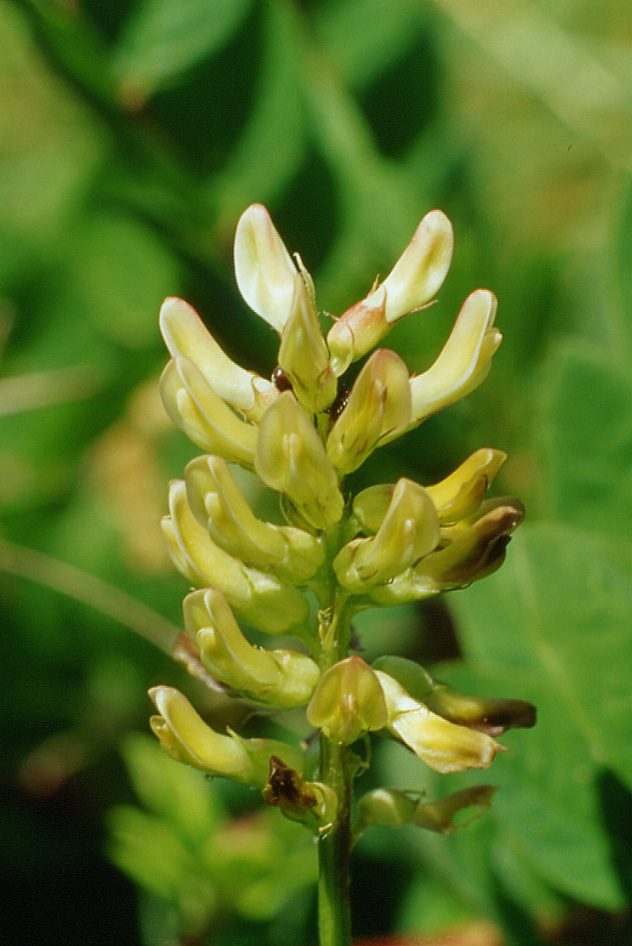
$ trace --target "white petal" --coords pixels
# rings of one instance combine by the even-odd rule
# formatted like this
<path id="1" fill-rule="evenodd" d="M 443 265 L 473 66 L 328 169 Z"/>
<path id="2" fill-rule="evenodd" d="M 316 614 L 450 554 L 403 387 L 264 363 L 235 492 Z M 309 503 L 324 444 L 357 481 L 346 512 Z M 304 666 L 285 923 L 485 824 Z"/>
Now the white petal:
<path id="1" fill-rule="evenodd" d="M 242 215 L 237 225 L 234 246 L 234 260 L 236 280 L 242 296 L 250 307 L 280 333 L 290 313 L 294 288 L 294 279 L 297 270 L 265 207 L 259 204 L 252 204 Z"/>

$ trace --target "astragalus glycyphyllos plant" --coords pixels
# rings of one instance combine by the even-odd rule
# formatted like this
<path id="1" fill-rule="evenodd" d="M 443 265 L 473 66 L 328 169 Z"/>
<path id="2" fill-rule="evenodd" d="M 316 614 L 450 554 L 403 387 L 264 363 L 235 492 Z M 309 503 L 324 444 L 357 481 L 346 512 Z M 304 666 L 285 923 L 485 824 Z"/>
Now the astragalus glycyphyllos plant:
<path id="1" fill-rule="evenodd" d="M 352 363 L 371 352 L 398 319 L 429 304 L 447 274 L 454 245 L 451 224 L 439 210 L 426 215 L 389 276 L 334 322 L 326 338 L 321 333 L 313 282 L 298 255 L 290 256 L 263 205 L 252 205 L 238 221 L 234 249 L 236 279 L 243 298 L 281 336 L 277 367 L 269 381 L 233 363 L 213 339 L 194 310 L 180 299 L 166 299 L 161 312 L 161 329 L 172 358 L 161 377 L 161 392 L 170 417 L 205 453 L 187 465 L 184 480 L 171 483 L 164 533 L 175 565 L 195 588 L 183 601 L 190 661 L 243 699 L 282 711 L 304 707 L 309 725 L 319 734 L 319 757 L 306 746 L 212 730 L 180 691 L 161 685 L 150 691 L 158 713 L 150 723 L 166 751 L 183 762 L 260 789 L 266 802 L 314 831 L 319 849 L 319 921 L 321 946 L 340 946 L 350 941 L 348 859 L 353 842 L 373 824 L 411 824 L 448 833 L 456 827 L 455 815 L 466 806 L 480 811 L 489 806 L 493 788 L 481 785 L 435 802 L 421 802 L 419 795 L 386 788 L 370 791 L 353 804 L 352 784 L 367 762 L 351 746 L 373 732 L 399 739 L 432 768 L 443 773 L 488 767 L 501 747 L 495 738 L 511 726 L 532 726 L 535 709 L 524 701 L 468 698 L 435 681 L 425 669 L 398 656 L 382 656 L 370 666 L 354 650 L 350 619 L 360 610 L 422 599 L 465 586 L 495 571 L 502 563 L 509 537 L 524 516 L 516 498 L 483 498 L 505 457 L 498 449 L 479 449 L 442 482 L 424 487 L 407 478 L 347 495 L 343 480 L 378 447 L 402 435 L 474 389 L 485 377 L 502 336 L 494 325 L 496 299 L 489 290 L 476 290 L 465 300 L 446 345 L 430 369 L 411 378 L 400 356 L 382 347 L 368 356 L 348 391 L 340 379 Z M 231 472 L 230 463 L 244 466 L 279 495 L 283 526 L 255 518 Z M 296 638 L 296 649 L 255 647 L 243 633 L 237 619 L 267 635 Z"/>

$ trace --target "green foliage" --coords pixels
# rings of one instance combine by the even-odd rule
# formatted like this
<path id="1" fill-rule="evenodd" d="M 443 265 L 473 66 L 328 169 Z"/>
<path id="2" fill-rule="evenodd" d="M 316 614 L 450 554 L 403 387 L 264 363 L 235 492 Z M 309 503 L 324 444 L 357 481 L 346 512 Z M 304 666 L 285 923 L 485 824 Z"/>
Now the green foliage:
<path id="1" fill-rule="evenodd" d="M 464 295 L 481 284 L 496 291 L 504 341 L 484 388 L 371 460 L 370 482 L 391 481 L 399 474 L 432 483 L 481 445 L 508 451 L 499 491 L 513 491 L 527 502 L 528 523 L 512 542 L 502 571 L 436 607 L 400 610 L 384 633 L 459 689 L 532 700 L 540 713 L 536 729 L 504 737 L 509 752 L 494 763 L 495 809 L 452 838 L 378 828 L 358 846 L 357 868 L 387 861 L 415 878 L 383 917 L 367 903 L 357 933 L 430 929 L 485 915 L 501 926 L 509 942 L 536 942 L 551 919 L 563 926 L 579 902 L 607 913 L 592 930 L 594 943 L 625 943 L 629 931 L 620 917 L 632 876 L 632 845 L 625 831 L 632 778 L 630 715 L 632 376 L 630 247 L 632 239 L 629 3 L 617 0 L 604 12 L 591 3 L 471 4 L 434 0 L 94 0 L 76 3 L 6 0 L 1 4 L 0 327 L 2 350 L 0 461 L 2 643 L 12 807 L 2 849 L 29 902 L 69 900 L 66 865 L 104 886 L 107 911 L 78 890 L 64 916 L 43 911 L 63 942 L 134 940 L 130 908 L 101 858 L 101 824 L 111 809 L 117 862 L 148 891 L 143 921 L 157 941 L 211 925 L 230 890 L 231 945 L 263 941 L 249 923 L 264 918 L 271 943 L 313 940 L 302 906 L 272 918 L 310 873 L 283 820 L 258 822 L 260 848 L 224 854 L 225 883 L 201 849 L 236 830 L 251 798 L 226 796 L 136 739 L 122 742 L 140 808 L 125 797 L 116 748 L 127 732 L 146 726 L 145 689 L 158 680 L 180 684 L 185 675 L 130 627 L 169 649 L 180 624 L 181 581 L 171 572 L 156 525 L 165 508 L 165 484 L 191 454 L 155 406 L 155 381 L 165 360 L 156 325 L 157 307 L 165 294 L 182 295 L 198 307 L 219 341 L 241 363 L 270 376 L 274 343 L 236 297 L 229 249 L 237 217 L 252 200 L 267 203 L 289 249 L 300 249 L 318 285 L 320 309 L 339 313 L 388 270 L 424 212 L 439 205 L 455 222 L 456 260 L 436 307 L 396 328 L 388 340 L 419 371 L 436 355 Z M 390 747 L 379 753 L 392 785 L 447 794 L 416 760 Z M 365 617 L 369 657 L 383 650 L 380 628 L 389 613 Z M 33 917 L 19 917 L 27 942 L 39 935 Z M 60 797 L 72 815 L 60 825 L 54 802 Z M 449 792 L 472 783 L 449 775 Z"/>
<path id="2" fill-rule="evenodd" d="M 114 71 L 122 84 L 138 88 L 147 95 L 180 79 L 193 67 L 222 48 L 247 13 L 253 0 L 214 0 L 213 4 L 200 0 L 185 0 L 176 6 L 169 0 L 150 0 L 136 8 L 130 16 L 117 43 L 114 59 Z"/>
<path id="3" fill-rule="evenodd" d="M 269 810 L 249 814 L 232 823 L 218 792 L 201 774 L 176 763 L 165 755 L 156 741 L 147 736 L 132 733 L 122 743 L 122 750 L 135 790 L 144 808 L 127 805 L 114 807 L 108 814 L 110 837 L 109 847 L 112 860 L 144 890 L 164 903 L 172 913 L 176 927 L 189 936 L 212 935 L 216 938 L 237 915 L 260 924 L 273 919 L 284 907 L 288 900 L 315 880 L 315 864 L 309 842 L 298 825 L 284 821 L 280 826 L 274 812 Z"/>

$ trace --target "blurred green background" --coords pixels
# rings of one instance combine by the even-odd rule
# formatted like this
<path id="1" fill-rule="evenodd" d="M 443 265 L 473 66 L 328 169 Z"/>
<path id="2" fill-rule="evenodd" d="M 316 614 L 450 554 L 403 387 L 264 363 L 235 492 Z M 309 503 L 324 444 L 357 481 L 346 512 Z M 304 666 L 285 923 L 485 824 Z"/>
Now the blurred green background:
<path id="1" fill-rule="evenodd" d="M 148 736 L 148 685 L 172 682 L 209 712 L 224 712 L 164 652 L 177 630 L 185 584 L 167 562 L 157 522 L 166 509 L 166 486 L 195 451 L 166 421 L 155 386 L 165 358 L 156 316 L 165 295 L 181 295 L 199 309 L 218 341 L 241 363 L 269 377 L 275 364 L 276 336 L 239 300 L 232 271 L 232 236 L 239 214 L 253 201 L 265 202 L 290 250 L 298 250 L 315 278 L 322 311 L 340 313 L 387 273 L 426 211 L 440 206 L 455 225 L 455 259 L 437 306 L 398 325 L 388 341 L 419 372 L 436 356 L 466 295 L 479 285 L 496 291 L 504 340 L 484 387 L 373 458 L 356 476 L 357 484 L 407 476 L 432 483 L 481 445 L 509 452 L 497 489 L 522 497 L 529 513 L 499 574 L 431 606 L 367 613 L 358 624 L 367 657 L 394 650 L 424 662 L 438 675 L 475 693 L 529 699 L 539 707 L 537 729 L 509 734 L 491 773 L 436 777 L 395 744 L 376 745 L 373 770 L 363 782 L 426 790 L 431 798 L 489 778 L 499 786 L 493 811 L 452 838 L 375 829 L 355 852 L 353 896 L 356 935 L 424 934 L 484 921 L 477 944 L 630 944 L 628 898 L 632 884 L 632 580 L 632 11 L 628 0 L 211 0 L 0 0 L 0 507 L 2 758 L 2 873 L 17 891 L 0 915 L 5 942 L 25 943 L 257 946 L 315 944 L 314 853 L 309 839 L 251 795 L 164 759 Z"/>

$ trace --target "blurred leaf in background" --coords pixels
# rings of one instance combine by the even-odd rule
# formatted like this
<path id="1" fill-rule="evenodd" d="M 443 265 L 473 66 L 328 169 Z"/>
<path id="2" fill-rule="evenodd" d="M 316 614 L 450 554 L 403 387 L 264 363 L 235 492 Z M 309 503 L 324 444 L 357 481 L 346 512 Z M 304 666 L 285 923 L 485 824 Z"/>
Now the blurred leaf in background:
<path id="1" fill-rule="evenodd" d="M 130 733 L 120 746 L 137 793 L 145 808 L 119 804 L 108 813 L 111 859 L 144 890 L 146 901 L 140 916 L 146 919 L 143 942 L 163 944 L 166 930 L 171 929 L 174 940 L 183 936 L 188 942 L 207 937 L 213 942 L 232 942 L 236 917 L 259 926 L 259 942 L 278 942 L 281 936 L 288 941 L 301 933 L 291 925 L 304 919 L 297 907 L 302 901 L 308 910 L 312 899 L 305 892 L 316 881 L 316 864 L 310 839 L 297 824 L 276 818 L 272 809 L 250 812 L 231 820 L 219 794 L 201 773 L 174 763 L 152 737 Z M 282 910 L 291 899 L 293 904 L 292 916 L 282 916 Z M 271 924 L 267 939 L 264 924 Z M 156 911 L 163 922 L 156 923 Z"/>
<path id="2" fill-rule="evenodd" d="M 504 690 L 539 705 L 539 726 L 498 762 L 495 810 L 451 839 L 378 829 L 360 843 L 354 864 L 357 934 L 428 933 L 484 918 L 493 922 L 506 942 L 626 943 L 630 940 L 632 736 L 631 646 L 632 340 L 632 11 L 627 0 L 602 5 L 583 0 L 231 0 L 0 0 L 0 341 L 0 577 L 5 750 L 2 777 L 8 815 L 2 833 L 5 866 L 30 906 L 15 903 L 24 944 L 45 930 L 50 942 L 156 942 L 185 934 L 193 915 L 216 922 L 217 876 L 196 862 L 203 846 L 254 824 L 262 849 L 286 851 L 288 826 L 253 813 L 254 799 L 199 780 L 170 788 L 174 770 L 156 767 L 138 731 L 147 731 L 147 687 L 158 680 L 187 686 L 210 714 L 224 711 L 167 656 L 179 629 L 182 585 L 167 562 L 158 529 L 168 482 L 190 455 L 183 438 L 170 430 L 156 392 L 164 357 L 156 316 L 164 295 L 181 295 L 197 307 L 228 354 L 268 377 L 274 368 L 272 335 L 239 301 L 232 272 L 231 243 L 237 216 L 254 200 L 268 205 L 284 239 L 314 273 L 322 312 L 340 313 L 387 272 L 423 214 L 438 205 L 456 225 L 456 259 L 439 301 L 423 317 L 398 324 L 388 339 L 415 371 L 423 370 L 439 351 L 463 297 L 480 285 L 496 291 L 504 342 L 485 387 L 374 458 L 366 482 L 407 475 L 432 483 L 481 445 L 508 451 L 498 488 L 524 498 L 530 518 L 498 575 L 441 603 L 396 610 L 388 627 L 368 612 L 357 625 L 369 658 L 388 648 L 433 665 L 433 673 L 482 694 Z M 280 853 L 272 874 L 250 874 L 268 907 L 263 928 L 238 902 L 230 904 L 230 943 L 294 943 L 313 941 L 313 919 L 302 888 L 308 870 Z M 434 790 L 432 774 L 394 745 L 377 758 L 401 788 Z M 160 836 L 180 866 L 169 882 L 156 880 Z M 145 891 L 138 923 L 134 891 L 104 857 L 104 849 Z M 189 790 L 196 801 L 177 812 L 168 805 Z M 132 846 L 151 834 L 153 860 Z"/>

